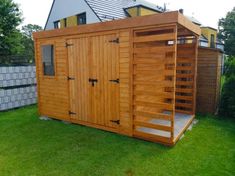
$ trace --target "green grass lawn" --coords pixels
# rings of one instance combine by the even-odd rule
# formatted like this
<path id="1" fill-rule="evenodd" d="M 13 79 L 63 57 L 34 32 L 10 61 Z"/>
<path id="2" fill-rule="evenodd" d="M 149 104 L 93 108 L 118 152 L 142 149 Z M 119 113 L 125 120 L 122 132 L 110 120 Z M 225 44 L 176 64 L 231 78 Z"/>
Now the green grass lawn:
<path id="1" fill-rule="evenodd" d="M 224 176 L 228 175 L 235 176 L 235 121 L 226 119 L 222 120 L 216 118 L 206 117 L 199 117 L 199 123 L 193 127 L 193 131 L 187 131 L 183 139 L 177 143 L 175 147 L 170 148 L 159 144 L 144 141 L 86 127 L 72 124 L 68 125 L 58 121 L 42 121 L 38 119 L 37 110 L 36 106 L 31 106 L 23 109 L 0 113 L 0 176 L 52 176 L 103 175 L 111 176 L 115 175 L 119 176 L 124 175 L 130 176 L 135 175 L 142 175 L 146 176 L 151 175 L 170 175 L 174 176 L 195 175 L 214 175 Z"/>

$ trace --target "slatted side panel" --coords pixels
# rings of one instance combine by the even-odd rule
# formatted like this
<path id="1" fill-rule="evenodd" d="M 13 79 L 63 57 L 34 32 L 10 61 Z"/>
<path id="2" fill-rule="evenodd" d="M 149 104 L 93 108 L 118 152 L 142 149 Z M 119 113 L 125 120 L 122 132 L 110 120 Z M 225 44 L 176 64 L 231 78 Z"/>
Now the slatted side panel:
<path id="1" fill-rule="evenodd" d="M 176 112 L 188 114 L 194 114 L 195 108 L 195 102 L 194 104 L 195 96 L 195 83 L 196 63 L 196 54 L 197 54 L 196 50 L 197 44 L 195 39 L 188 43 L 182 44 L 178 44 L 177 51 L 177 64 L 176 85 Z"/>
<path id="2" fill-rule="evenodd" d="M 133 65 L 133 85 L 134 121 L 134 136 L 157 142 L 160 142 L 168 144 L 172 143 L 174 136 L 174 111 L 175 95 L 176 53 L 176 39 L 177 37 L 176 26 L 169 26 L 167 27 L 155 28 L 144 30 L 140 30 L 134 31 L 134 45 L 133 52 L 134 56 Z"/>
<path id="3" fill-rule="evenodd" d="M 37 70 L 38 86 L 38 92 L 39 92 L 38 96 L 39 108 L 40 114 L 51 117 L 55 117 L 59 119 L 69 119 L 68 111 L 69 107 L 68 83 L 67 78 L 68 73 L 67 54 L 67 50 L 65 46 L 65 40 L 61 38 L 56 38 L 52 40 L 40 40 L 36 45 Z M 49 44 L 54 45 L 55 76 L 48 77 L 43 75 L 43 68 L 42 59 L 41 46 Z"/>
<path id="4" fill-rule="evenodd" d="M 119 53 L 120 57 L 119 62 L 119 68 L 120 88 L 120 133 L 121 133 L 132 136 L 132 125 L 131 106 L 131 95 L 130 97 L 131 91 L 131 85 L 130 87 L 131 82 L 130 69 L 131 56 L 130 51 L 131 53 L 130 47 L 131 37 L 130 30 L 124 30 L 119 32 L 119 42 L 120 40 L 119 48 Z"/>

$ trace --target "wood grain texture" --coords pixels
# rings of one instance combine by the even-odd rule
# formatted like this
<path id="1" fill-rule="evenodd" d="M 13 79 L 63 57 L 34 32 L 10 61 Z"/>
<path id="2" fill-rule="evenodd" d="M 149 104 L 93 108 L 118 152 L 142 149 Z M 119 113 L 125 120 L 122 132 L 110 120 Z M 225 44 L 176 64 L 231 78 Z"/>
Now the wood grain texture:
<path id="1" fill-rule="evenodd" d="M 204 113 L 209 113 L 213 114 L 217 112 L 220 96 L 220 86 L 221 70 L 221 66 L 223 54 L 219 50 L 206 48 L 199 48 L 198 53 L 198 62 L 197 67 L 198 71 L 197 84 L 197 101 L 196 106 L 197 112 Z"/>

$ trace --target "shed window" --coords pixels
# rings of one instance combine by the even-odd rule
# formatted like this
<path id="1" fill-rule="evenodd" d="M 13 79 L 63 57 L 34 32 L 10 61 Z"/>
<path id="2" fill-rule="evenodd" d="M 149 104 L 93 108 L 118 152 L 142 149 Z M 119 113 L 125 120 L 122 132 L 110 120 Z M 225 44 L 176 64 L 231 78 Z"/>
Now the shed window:
<path id="1" fill-rule="evenodd" d="M 43 46 L 42 47 L 42 55 L 43 69 L 44 75 L 49 76 L 53 76 L 55 75 L 54 64 L 54 46 L 52 45 L 45 45 Z"/>
<path id="2" fill-rule="evenodd" d="M 83 14 L 78 14 L 77 17 L 77 24 L 79 25 L 86 24 L 86 13 L 81 13 Z"/>
<path id="3" fill-rule="evenodd" d="M 55 21 L 54 23 L 54 27 L 55 29 L 59 29 L 61 26 L 60 21 Z"/>

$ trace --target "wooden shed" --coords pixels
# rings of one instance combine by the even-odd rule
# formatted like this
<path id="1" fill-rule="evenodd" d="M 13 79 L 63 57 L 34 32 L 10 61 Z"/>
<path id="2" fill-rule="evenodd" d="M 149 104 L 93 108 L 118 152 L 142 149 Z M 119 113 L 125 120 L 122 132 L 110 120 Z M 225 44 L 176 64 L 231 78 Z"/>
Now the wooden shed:
<path id="1" fill-rule="evenodd" d="M 178 12 L 169 12 L 160 14 L 86 25 L 62 29 L 34 33 L 35 42 L 38 89 L 38 103 L 40 115 L 101 129 L 125 135 L 170 145 L 174 145 L 193 120 L 195 113 L 197 53 L 198 47 L 198 38 L 201 29 Z"/>

